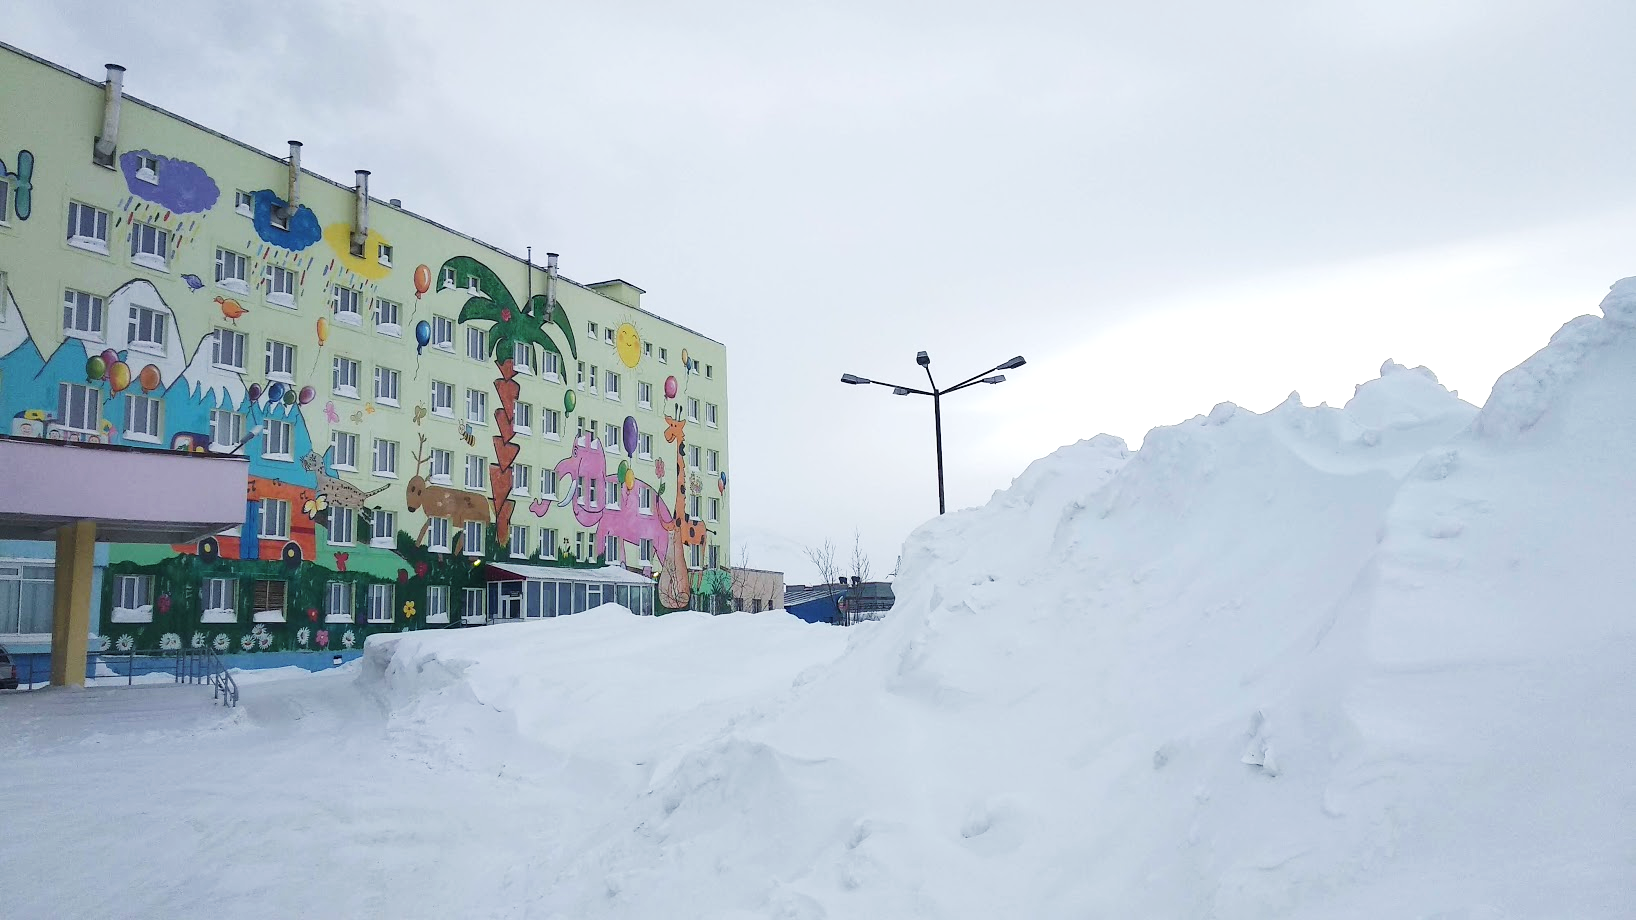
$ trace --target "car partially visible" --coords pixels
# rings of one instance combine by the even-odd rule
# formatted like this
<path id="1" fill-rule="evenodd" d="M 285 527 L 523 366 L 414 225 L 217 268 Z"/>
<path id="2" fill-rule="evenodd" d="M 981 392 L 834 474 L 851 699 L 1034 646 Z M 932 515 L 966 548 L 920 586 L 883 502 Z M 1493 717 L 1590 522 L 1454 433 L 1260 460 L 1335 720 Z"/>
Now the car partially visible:
<path id="1" fill-rule="evenodd" d="M 0 690 L 10 689 L 14 690 L 19 688 L 19 682 L 17 670 L 4 645 L 0 645 Z"/>

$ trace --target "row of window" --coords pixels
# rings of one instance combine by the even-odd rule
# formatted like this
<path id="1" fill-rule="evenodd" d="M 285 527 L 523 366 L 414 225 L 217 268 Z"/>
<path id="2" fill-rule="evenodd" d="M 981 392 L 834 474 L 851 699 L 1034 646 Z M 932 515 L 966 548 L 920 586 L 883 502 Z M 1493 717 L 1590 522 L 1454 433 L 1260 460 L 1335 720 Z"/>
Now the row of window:
<path id="1" fill-rule="evenodd" d="M 120 575 L 115 578 L 112 621 L 116 623 L 151 623 L 153 612 L 154 580 L 152 575 Z M 239 605 L 245 600 L 240 594 L 238 578 L 210 578 L 203 581 L 200 589 L 201 623 L 237 623 L 240 615 Z M 255 579 L 250 582 L 249 607 L 252 623 L 286 622 L 288 611 L 288 582 L 277 579 Z M 332 581 L 327 583 L 325 593 L 325 620 L 329 623 L 355 623 L 356 586 L 348 582 Z M 395 585 L 375 584 L 366 586 L 364 602 L 365 623 L 388 624 L 395 621 Z M 425 622 L 432 624 L 449 623 L 451 589 L 447 586 L 427 586 Z M 463 617 L 481 620 L 484 610 L 484 592 L 482 588 L 465 588 L 463 592 Z"/>

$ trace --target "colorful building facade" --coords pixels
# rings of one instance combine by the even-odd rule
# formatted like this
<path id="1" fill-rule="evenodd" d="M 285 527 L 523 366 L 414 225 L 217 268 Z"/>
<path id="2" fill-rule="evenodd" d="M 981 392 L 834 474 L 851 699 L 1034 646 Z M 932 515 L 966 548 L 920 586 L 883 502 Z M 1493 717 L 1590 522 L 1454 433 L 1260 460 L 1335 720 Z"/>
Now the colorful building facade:
<path id="1" fill-rule="evenodd" d="M 608 600 L 654 614 L 687 607 L 725 581 L 729 527 L 726 351 L 723 344 L 642 309 L 640 288 L 620 280 L 584 285 L 524 260 L 369 195 L 367 171 L 349 187 L 299 169 L 299 144 L 277 158 L 124 94 L 119 69 L 97 82 L 0 44 L 0 323 L 0 434 L 244 455 L 251 465 L 242 526 L 189 546 L 110 545 L 92 623 L 116 649 L 211 645 L 219 650 L 333 650 L 358 646 L 369 632 L 447 627 L 575 612 Z M 0 562 L 34 553 L 0 544 Z"/>

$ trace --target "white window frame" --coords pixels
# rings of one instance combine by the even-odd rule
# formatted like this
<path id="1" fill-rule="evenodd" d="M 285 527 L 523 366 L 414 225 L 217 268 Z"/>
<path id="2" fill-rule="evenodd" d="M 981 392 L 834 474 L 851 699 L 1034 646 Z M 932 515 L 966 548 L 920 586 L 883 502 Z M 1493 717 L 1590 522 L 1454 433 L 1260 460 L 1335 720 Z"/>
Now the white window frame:
<path id="1" fill-rule="evenodd" d="M 720 473 L 719 456 L 719 451 L 715 449 L 710 449 L 706 451 L 706 471 L 710 473 Z"/>
<path id="2" fill-rule="evenodd" d="M 644 433 L 639 431 L 638 444 L 638 457 L 645 460 L 652 459 L 652 453 L 653 435 L 650 433 Z"/>
<path id="3" fill-rule="evenodd" d="M 161 225 L 144 222 L 133 222 L 130 226 L 131 239 L 130 258 L 133 263 L 157 271 L 168 272 L 171 252 L 171 232 Z"/>
<path id="4" fill-rule="evenodd" d="M 296 363 L 296 345 L 276 340 L 268 339 L 265 344 L 264 355 L 264 373 L 268 379 L 293 385 Z"/>
<path id="5" fill-rule="evenodd" d="M 358 436 L 354 433 L 336 430 L 331 433 L 332 466 L 338 471 L 357 472 Z"/>
<path id="6" fill-rule="evenodd" d="M 384 243 L 377 243 L 377 258 L 378 264 L 388 267 L 391 267 L 393 263 L 393 248 L 390 244 Z"/>
<path id="7" fill-rule="evenodd" d="M 397 370 L 378 365 L 374 369 L 374 378 L 375 401 L 383 405 L 394 407 L 399 407 L 401 375 Z"/>
<path id="8" fill-rule="evenodd" d="M 541 436 L 553 440 L 560 440 L 562 414 L 557 410 L 545 407 L 541 412 Z"/>
<path id="9" fill-rule="evenodd" d="M 352 399 L 358 399 L 358 380 L 360 372 L 360 364 L 357 360 L 341 356 L 335 356 L 332 360 L 332 392 L 339 396 Z"/>
<path id="10" fill-rule="evenodd" d="M 621 375 L 612 371 L 606 371 L 604 375 L 604 394 L 605 398 L 616 402 L 621 400 Z"/>
<path id="11" fill-rule="evenodd" d="M 510 528 L 510 543 L 509 552 L 512 558 L 526 558 L 529 552 L 527 544 L 529 526 L 522 524 L 513 524 Z"/>
<path id="12" fill-rule="evenodd" d="M 480 624 L 486 622 L 486 590 L 481 587 L 468 587 L 462 589 L 462 622 L 468 624 Z M 477 613 L 471 613 L 475 609 Z"/>
<path id="13" fill-rule="evenodd" d="M 468 388 L 467 393 L 465 421 L 474 425 L 487 425 L 487 390 Z"/>
<path id="14" fill-rule="evenodd" d="M 648 409 L 652 408 L 652 383 L 638 380 L 637 391 L 637 404 L 639 408 Z"/>
<path id="15" fill-rule="evenodd" d="M 330 581 L 326 583 L 325 602 L 325 623 L 353 623 L 355 615 L 355 592 L 352 583 L 344 581 Z"/>
<path id="16" fill-rule="evenodd" d="M 542 366 L 541 375 L 544 379 L 554 382 L 562 382 L 562 358 L 556 352 L 544 351 L 542 358 Z"/>
<path id="17" fill-rule="evenodd" d="M 457 276 L 454 268 L 450 267 L 444 267 L 441 272 L 440 282 L 439 286 L 441 290 L 448 290 L 456 287 Z"/>
<path id="18" fill-rule="evenodd" d="M 245 440 L 245 416 L 229 409 L 219 408 L 211 410 L 208 417 L 211 439 L 211 452 L 226 453 L 234 450 Z M 222 437 L 224 427 L 228 430 L 229 437 Z"/>
<path id="19" fill-rule="evenodd" d="M 654 512 L 653 491 L 645 484 L 640 484 L 637 489 L 638 493 L 638 509 L 640 514 L 647 515 L 652 515 Z"/>
<path id="20" fill-rule="evenodd" d="M 535 347 L 531 342 L 515 341 L 513 345 L 513 368 L 516 372 L 532 376 L 534 372 L 534 365 Z"/>
<path id="21" fill-rule="evenodd" d="M 201 582 L 201 623 L 236 623 L 237 586 L 235 578 L 207 578 Z M 217 602 L 216 606 L 211 606 L 212 602 Z M 219 602 L 227 602 L 225 607 Z"/>
<path id="22" fill-rule="evenodd" d="M 514 462 L 512 467 L 513 477 L 513 482 L 510 495 L 527 497 L 532 480 L 532 467 L 528 464 Z"/>
<path id="23" fill-rule="evenodd" d="M 134 174 L 135 179 L 151 184 L 158 184 L 159 179 L 157 174 L 160 166 L 158 158 L 154 155 L 146 153 L 135 154 L 137 165 Z"/>
<path id="24" fill-rule="evenodd" d="M 689 398 L 688 403 L 688 421 L 698 422 L 700 418 L 699 408 L 700 410 L 700 401 L 696 398 Z"/>
<path id="25" fill-rule="evenodd" d="M 533 435 L 533 404 L 525 401 L 517 401 L 514 405 L 514 430 L 518 433 L 524 435 Z"/>
<path id="26" fill-rule="evenodd" d="M 718 427 L 717 416 L 718 408 L 716 404 L 710 403 L 706 403 L 705 423 L 707 427 L 714 428 Z"/>
<path id="27" fill-rule="evenodd" d="M 223 247 L 217 247 L 215 251 L 215 283 L 220 287 L 241 295 L 248 295 L 250 291 L 247 276 L 249 260 L 245 255 Z"/>
<path id="28" fill-rule="evenodd" d="M 707 508 L 706 523 L 717 523 L 719 518 L 719 499 L 715 497 L 711 497 L 707 499 L 706 508 Z"/>
<path id="29" fill-rule="evenodd" d="M 556 484 L 557 478 L 554 468 L 542 466 L 540 477 L 540 498 L 551 499 L 556 498 Z"/>
<path id="30" fill-rule="evenodd" d="M 432 447 L 429 457 L 429 468 L 428 479 L 432 484 L 449 485 L 451 481 L 452 469 L 452 451 Z"/>
<path id="31" fill-rule="evenodd" d="M 370 584 L 367 590 L 367 623 L 373 624 L 394 623 L 394 586 L 389 584 Z"/>
<path id="32" fill-rule="evenodd" d="M 296 306 L 296 295 L 298 283 L 298 273 L 282 266 L 266 264 L 263 273 L 265 297 L 268 303 L 292 309 Z"/>
<path id="33" fill-rule="evenodd" d="M 431 346 L 447 352 L 453 352 L 454 322 L 450 318 L 434 314 L 431 320 Z"/>
<path id="34" fill-rule="evenodd" d="M 488 359 L 488 347 L 487 334 L 485 330 L 472 326 L 467 326 L 466 356 L 470 359 L 486 363 Z"/>
<path id="35" fill-rule="evenodd" d="M 467 454 L 464 477 L 463 481 L 465 489 L 481 491 L 486 488 L 483 480 L 486 478 L 488 463 L 483 456 L 475 454 Z"/>
<path id="36" fill-rule="evenodd" d="M 104 324 L 106 305 L 104 298 L 91 293 L 70 288 L 64 288 L 62 333 L 66 336 L 100 342 L 104 340 Z"/>
<path id="37" fill-rule="evenodd" d="M 126 418 L 124 439 L 156 444 L 160 443 L 162 434 L 162 402 L 158 399 L 139 394 L 126 394 Z"/>
<path id="38" fill-rule="evenodd" d="M 112 623 L 151 623 L 153 616 L 153 576 L 136 574 L 115 576 L 113 603 L 110 619 Z"/>
<path id="39" fill-rule="evenodd" d="M 111 216 L 109 212 L 91 205 L 77 201 L 71 201 L 69 205 L 69 214 L 67 244 L 78 249 L 103 255 L 110 255 L 108 230 Z M 88 229 L 92 232 L 88 234 L 77 232 Z"/>
<path id="40" fill-rule="evenodd" d="M 90 434 L 99 432 L 102 418 L 101 395 L 100 389 L 72 383 L 63 382 L 58 385 L 58 423 L 68 430 Z"/>
<path id="41" fill-rule="evenodd" d="M 426 624 L 448 624 L 450 620 L 450 587 L 441 585 L 427 586 L 427 611 L 425 619 Z"/>
<path id="42" fill-rule="evenodd" d="M 129 310 L 127 344 L 130 349 L 162 356 L 166 354 L 166 333 L 170 314 L 166 311 L 132 303 Z"/>
<path id="43" fill-rule="evenodd" d="M 450 419 L 454 418 L 453 401 L 454 388 L 453 384 L 433 379 L 432 384 L 430 413 L 436 417 Z M 446 396 L 445 400 L 439 400 L 440 392 Z"/>
<path id="44" fill-rule="evenodd" d="M 428 548 L 435 552 L 448 552 L 450 547 L 451 525 L 450 519 L 441 517 L 434 517 L 429 519 L 428 526 Z"/>
<path id="45" fill-rule="evenodd" d="M 402 303 L 377 296 L 374 300 L 374 315 L 377 333 L 395 337 L 401 337 Z M 382 321 L 389 318 L 391 322 Z"/>
<path id="46" fill-rule="evenodd" d="M 548 527 L 542 527 L 540 531 L 539 552 L 542 559 L 553 559 L 556 555 L 556 545 L 558 537 L 558 532 L 556 528 Z"/>
<path id="47" fill-rule="evenodd" d="M 484 549 L 483 542 L 483 522 L 469 521 L 463 525 L 462 554 L 471 557 L 477 557 L 483 555 Z"/>
<path id="48" fill-rule="evenodd" d="M 212 346 L 212 364 L 216 367 L 240 373 L 246 370 L 245 355 L 248 338 L 244 333 L 219 327 L 213 331 Z"/>
<path id="49" fill-rule="evenodd" d="M 243 190 L 236 189 L 234 195 L 234 208 L 236 212 L 244 216 L 249 217 L 253 217 L 253 198 L 251 194 Z"/>
<path id="50" fill-rule="evenodd" d="M 382 478 L 397 479 L 398 442 L 380 438 L 374 438 L 372 445 L 372 475 Z"/>
<path id="51" fill-rule="evenodd" d="M 264 459 L 288 462 L 292 460 L 294 428 L 292 424 L 278 419 L 264 418 L 263 423 L 264 427 L 262 455 Z"/>
<path id="52" fill-rule="evenodd" d="M 336 506 L 328 508 L 328 543 L 332 546 L 355 546 L 356 532 L 356 513 L 353 509 Z"/>
<path id="53" fill-rule="evenodd" d="M 355 327 L 361 326 L 362 320 L 361 310 L 362 292 L 338 283 L 331 285 L 331 310 L 337 322 Z"/>
<path id="54" fill-rule="evenodd" d="M 370 546 L 377 548 L 394 548 L 397 528 L 396 523 L 396 513 L 390 510 L 379 508 L 373 510 Z"/>

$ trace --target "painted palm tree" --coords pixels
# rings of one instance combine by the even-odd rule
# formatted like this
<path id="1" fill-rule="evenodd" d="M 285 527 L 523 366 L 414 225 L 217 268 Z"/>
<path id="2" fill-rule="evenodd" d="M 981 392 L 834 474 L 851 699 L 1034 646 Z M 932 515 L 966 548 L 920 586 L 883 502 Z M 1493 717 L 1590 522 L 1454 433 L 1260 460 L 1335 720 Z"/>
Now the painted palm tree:
<path id="1" fill-rule="evenodd" d="M 496 462 L 490 469 L 491 492 L 496 540 L 502 549 L 509 546 L 511 516 L 515 505 L 511 498 L 513 466 L 520 449 L 515 441 L 515 407 L 521 390 L 515 379 L 514 355 L 517 344 L 528 344 L 557 355 L 565 364 L 566 358 L 545 327 L 555 325 L 565 339 L 571 355 L 577 359 L 577 348 L 571 322 L 558 304 L 549 301 L 546 294 L 536 294 L 519 307 L 506 285 L 484 264 L 467 256 L 457 256 L 444 262 L 440 274 L 454 270 L 457 288 L 470 289 L 469 281 L 475 278 L 479 292 L 469 297 L 458 315 L 458 322 L 489 321 L 493 324 L 488 332 L 488 347 L 501 375 L 493 382 L 499 403 L 493 414 L 498 432 L 493 439 Z"/>

